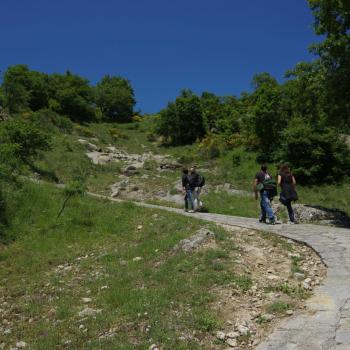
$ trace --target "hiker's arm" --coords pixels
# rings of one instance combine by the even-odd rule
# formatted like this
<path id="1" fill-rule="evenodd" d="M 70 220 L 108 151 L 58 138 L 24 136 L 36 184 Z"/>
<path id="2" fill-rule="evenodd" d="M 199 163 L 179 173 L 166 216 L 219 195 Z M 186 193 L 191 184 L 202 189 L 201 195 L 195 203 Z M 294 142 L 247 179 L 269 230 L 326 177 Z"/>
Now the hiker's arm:
<path id="1" fill-rule="evenodd" d="M 281 183 L 281 175 L 278 175 L 277 182 L 278 185 L 282 184 Z"/>
<path id="2" fill-rule="evenodd" d="M 295 188 L 296 185 L 296 181 L 294 176 L 292 176 L 292 183 Z"/>
<path id="3" fill-rule="evenodd" d="M 258 182 L 258 181 L 255 177 L 253 184 L 253 190 L 255 194 L 255 199 L 258 199 L 258 192 L 256 187 Z"/>

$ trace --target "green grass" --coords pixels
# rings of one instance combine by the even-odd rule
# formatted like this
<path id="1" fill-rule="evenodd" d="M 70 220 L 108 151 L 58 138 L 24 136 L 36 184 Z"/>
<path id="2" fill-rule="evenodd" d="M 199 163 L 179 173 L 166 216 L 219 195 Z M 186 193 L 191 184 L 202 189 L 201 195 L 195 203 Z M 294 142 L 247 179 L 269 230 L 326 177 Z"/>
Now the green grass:
<path id="1" fill-rule="evenodd" d="M 11 224 L 8 230 L 8 238 L 14 241 L 0 249 L 0 278 L 3 282 L 0 292 L 0 297 L 5 299 L 12 309 L 6 310 L 6 317 L 12 324 L 12 332 L 3 339 L 7 344 L 13 344 L 19 339 L 26 341 L 31 349 L 61 349 L 65 340 L 71 340 L 71 349 L 144 349 L 149 347 L 149 339 L 169 349 L 202 349 L 201 345 L 194 341 L 179 340 L 182 333 L 195 331 L 203 336 L 220 326 L 220 317 L 209 306 L 215 298 L 209 291 L 214 286 L 236 283 L 243 292 L 250 288 L 251 282 L 248 276 L 237 276 L 226 247 L 227 235 L 224 230 L 215 226 L 209 226 L 213 231 L 218 233 L 217 248 L 199 252 L 189 255 L 181 252 L 174 254 L 172 249 L 178 241 L 193 234 L 198 228 L 203 227 L 203 222 L 169 213 L 140 208 L 128 203 L 118 204 L 86 197 L 72 199 L 60 219 L 55 220 L 64 196 L 60 190 L 50 186 L 25 183 L 10 200 L 8 212 L 11 218 Z M 89 297 L 93 300 L 88 306 L 103 311 L 95 317 L 80 318 L 77 313 L 87 306 L 82 303 L 82 297 Z M 105 339 L 98 338 L 113 327 L 116 335 Z M 86 334 L 78 329 L 81 323 L 87 328 Z M 141 257 L 142 261 L 134 261 L 134 257 Z M 222 268 L 216 268 L 220 262 Z"/>

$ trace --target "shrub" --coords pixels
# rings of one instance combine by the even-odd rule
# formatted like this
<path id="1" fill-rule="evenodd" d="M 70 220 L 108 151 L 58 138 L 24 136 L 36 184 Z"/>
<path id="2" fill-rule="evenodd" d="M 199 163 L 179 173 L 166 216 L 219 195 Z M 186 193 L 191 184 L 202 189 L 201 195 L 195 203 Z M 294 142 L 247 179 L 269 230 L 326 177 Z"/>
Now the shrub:
<path id="1" fill-rule="evenodd" d="M 221 141 L 219 137 L 219 136 L 213 134 L 209 134 L 204 138 L 202 139 L 198 146 L 199 153 L 203 158 L 207 159 L 211 159 L 216 158 L 220 156 Z"/>
<path id="2" fill-rule="evenodd" d="M 295 175 L 300 183 L 306 183 L 315 184 L 325 182 L 332 182 L 350 174 L 350 152 L 344 141 L 336 130 L 328 127 L 317 126 L 308 124 L 303 119 L 295 118 L 282 133 L 281 144 L 275 154 L 275 158 L 280 162 L 288 162 L 292 168 Z"/>
<path id="3" fill-rule="evenodd" d="M 125 134 L 121 132 L 117 129 L 116 128 L 113 128 L 109 129 L 109 132 L 111 136 L 114 140 L 121 139 L 128 139 L 128 135 Z"/>
<path id="4" fill-rule="evenodd" d="M 95 134 L 87 127 L 77 124 L 74 127 L 75 131 L 81 136 L 88 137 L 95 137 Z"/>

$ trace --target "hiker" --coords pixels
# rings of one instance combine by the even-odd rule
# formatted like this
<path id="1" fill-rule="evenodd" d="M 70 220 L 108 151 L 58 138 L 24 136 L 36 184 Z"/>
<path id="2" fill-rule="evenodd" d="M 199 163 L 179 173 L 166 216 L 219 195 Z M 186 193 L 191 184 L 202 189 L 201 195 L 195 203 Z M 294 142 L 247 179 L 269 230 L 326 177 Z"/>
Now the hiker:
<path id="1" fill-rule="evenodd" d="M 276 222 L 273 211 L 271 207 L 271 201 L 274 195 L 276 195 L 276 184 L 275 184 L 267 170 L 267 165 L 262 165 L 260 171 L 256 175 L 254 179 L 253 186 L 253 190 L 255 194 L 255 199 L 258 200 L 258 190 L 260 193 L 260 200 L 261 214 L 259 220 L 260 223 L 266 223 L 266 217 L 268 217 L 269 221 L 268 223 L 274 225 Z"/>
<path id="2" fill-rule="evenodd" d="M 184 193 L 185 209 L 183 209 L 187 212 L 193 213 L 194 211 L 194 206 L 191 188 L 190 185 L 190 177 L 188 173 L 188 169 L 186 168 L 183 169 L 182 181 L 183 195 Z M 190 203 L 191 208 L 192 209 L 188 210 L 188 205 Z"/>
<path id="3" fill-rule="evenodd" d="M 190 168 L 190 186 L 191 188 L 194 205 L 194 209 L 197 210 L 202 208 L 203 204 L 200 200 L 200 198 L 201 190 L 205 183 L 205 180 L 203 176 L 197 173 L 196 166 L 194 166 Z"/>
<path id="4" fill-rule="evenodd" d="M 283 164 L 280 169 L 277 182 L 281 187 L 280 199 L 279 199 L 281 203 L 287 207 L 289 218 L 291 224 L 296 224 L 294 212 L 291 203 L 297 200 L 298 196 L 295 188 L 296 184 L 295 178 L 291 172 L 289 167 L 287 164 Z"/>

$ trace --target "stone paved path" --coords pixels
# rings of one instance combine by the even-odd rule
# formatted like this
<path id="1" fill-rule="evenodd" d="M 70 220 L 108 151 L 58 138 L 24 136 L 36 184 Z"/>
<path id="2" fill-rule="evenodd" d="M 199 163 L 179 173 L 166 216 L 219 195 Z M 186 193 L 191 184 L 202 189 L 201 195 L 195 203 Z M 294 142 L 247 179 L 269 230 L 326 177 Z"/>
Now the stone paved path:
<path id="1" fill-rule="evenodd" d="M 271 232 L 295 240 L 305 243 L 316 251 L 327 266 L 327 275 L 322 285 L 315 289 L 314 296 L 307 300 L 305 311 L 298 313 L 282 322 L 269 337 L 258 346 L 255 350 L 350 350 L 350 230 L 346 229 L 310 224 L 289 225 L 283 224 L 272 226 L 258 223 L 256 219 L 230 216 L 218 214 L 202 213 L 188 214 L 179 209 L 134 202 L 140 206 L 170 211 L 183 215 L 190 216 L 217 223 Z M 92 195 L 120 202 L 120 200 L 92 194 Z"/>

